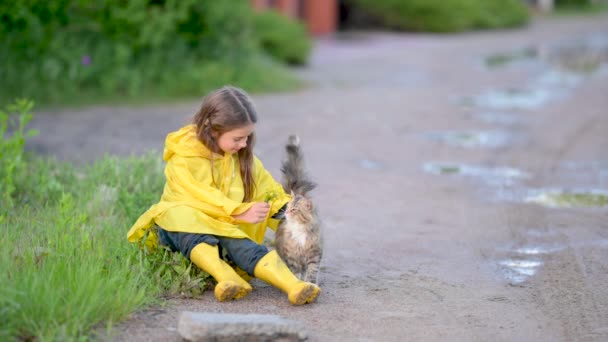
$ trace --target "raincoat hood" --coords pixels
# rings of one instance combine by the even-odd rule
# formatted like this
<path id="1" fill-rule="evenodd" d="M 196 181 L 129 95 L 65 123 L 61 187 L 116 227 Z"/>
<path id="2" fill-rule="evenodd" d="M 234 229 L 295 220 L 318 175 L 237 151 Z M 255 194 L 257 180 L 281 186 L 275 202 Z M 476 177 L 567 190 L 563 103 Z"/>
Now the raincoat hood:
<path id="1" fill-rule="evenodd" d="M 177 131 L 168 134 L 165 140 L 165 147 L 163 155 L 163 160 L 168 161 L 175 155 L 183 157 L 201 157 L 207 159 L 211 159 L 213 153 L 197 138 L 196 125 L 192 124 L 183 127 Z"/>

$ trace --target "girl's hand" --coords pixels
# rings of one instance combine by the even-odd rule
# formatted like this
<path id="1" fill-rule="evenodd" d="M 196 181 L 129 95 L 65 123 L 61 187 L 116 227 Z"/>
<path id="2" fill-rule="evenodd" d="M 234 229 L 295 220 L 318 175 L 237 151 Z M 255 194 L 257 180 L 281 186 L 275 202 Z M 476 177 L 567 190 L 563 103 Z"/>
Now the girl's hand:
<path id="1" fill-rule="evenodd" d="M 239 215 L 234 216 L 235 219 L 254 224 L 255 223 L 260 223 L 266 220 L 267 217 L 270 210 L 270 204 L 263 202 L 255 202 L 249 209 L 243 213 Z"/>

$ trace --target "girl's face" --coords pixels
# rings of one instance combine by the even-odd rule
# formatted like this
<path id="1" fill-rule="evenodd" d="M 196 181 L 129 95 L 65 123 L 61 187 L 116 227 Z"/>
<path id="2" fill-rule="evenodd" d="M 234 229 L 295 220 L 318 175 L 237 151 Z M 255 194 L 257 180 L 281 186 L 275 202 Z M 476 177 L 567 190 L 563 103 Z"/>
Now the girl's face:
<path id="1" fill-rule="evenodd" d="M 224 133 L 218 138 L 217 143 L 220 149 L 225 153 L 232 154 L 237 153 L 241 149 L 247 146 L 247 140 L 249 135 L 253 132 L 255 127 L 254 124 L 251 124 L 246 126 L 228 131 Z"/>

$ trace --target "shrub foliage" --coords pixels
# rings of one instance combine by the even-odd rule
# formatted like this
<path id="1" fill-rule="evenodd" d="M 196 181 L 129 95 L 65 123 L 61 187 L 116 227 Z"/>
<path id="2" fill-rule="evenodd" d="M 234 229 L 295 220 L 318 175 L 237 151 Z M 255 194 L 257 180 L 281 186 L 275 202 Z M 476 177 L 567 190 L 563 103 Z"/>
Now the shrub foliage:
<path id="1" fill-rule="evenodd" d="M 6 102 L 15 97 L 29 97 L 45 103 L 69 102 L 84 98 L 100 101 L 106 98 L 147 96 L 151 97 L 199 96 L 211 89 L 223 84 L 260 83 L 262 89 L 270 84 L 257 69 L 274 68 L 267 63 L 260 65 L 258 45 L 253 29 L 253 14 L 248 0 L 219 1 L 203 0 L 105 0 L 93 1 L 71 0 L 25 0 L 0 2 L 0 58 L 3 62 L 0 68 L 0 101 Z"/>
<path id="2" fill-rule="evenodd" d="M 448 32 L 456 32 L 468 30 L 510 27 L 522 25 L 526 23 L 528 19 L 527 9 L 521 0 L 353 0 L 349 2 L 355 10 L 364 12 L 376 19 L 382 25 L 392 29 L 412 31 Z"/>

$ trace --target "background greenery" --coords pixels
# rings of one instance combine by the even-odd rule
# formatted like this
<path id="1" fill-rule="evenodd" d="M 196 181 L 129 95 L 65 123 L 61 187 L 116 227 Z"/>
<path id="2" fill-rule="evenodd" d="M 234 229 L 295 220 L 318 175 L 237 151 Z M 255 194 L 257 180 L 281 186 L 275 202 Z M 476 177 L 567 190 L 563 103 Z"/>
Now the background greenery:
<path id="1" fill-rule="evenodd" d="M 267 20 L 272 15 L 258 14 L 262 19 L 256 22 L 271 22 L 271 27 L 282 34 L 278 39 L 263 24 L 259 33 L 254 24 L 256 16 L 247 0 L 215 1 L 189 0 L 101 0 L 95 1 L 73 0 L 23 0 L 0 2 L 0 17 L 3 23 L 0 27 L 0 77 L 0 103 L 6 104 L 16 97 L 33 98 L 45 104 L 101 102 L 116 99 L 123 101 L 134 98 L 163 99 L 193 96 L 200 97 L 210 90 L 225 84 L 236 84 L 251 91 L 292 89 L 298 82 L 281 66 L 282 62 L 305 63 L 309 50 L 310 39 L 297 23 L 284 18 Z M 270 53 L 264 52 L 263 47 L 269 47 Z"/>
<path id="2" fill-rule="evenodd" d="M 349 0 L 348 2 L 355 13 L 354 17 L 362 18 L 365 23 L 397 30 L 441 32 L 458 32 L 467 30 L 500 28 L 520 26 L 527 23 L 529 16 L 527 8 L 522 0 Z"/>
<path id="3" fill-rule="evenodd" d="M 28 154 L 23 150 L 27 137 L 36 133 L 27 129 L 33 106 L 32 101 L 20 100 L 0 112 L 0 246 L 0 340 L 49 340 L 66 341 L 87 339 L 124 318 L 135 310 L 157 302 L 163 296 L 178 296 L 195 297 L 203 293 L 211 279 L 179 254 L 160 249 L 149 251 L 126 242 L 126 231 L 143 211 L 158 200 L 164 184 L 163 165 L 158 153 L 139 158 L 123 159 L 107 157 L 91 165 L 77 168 L 70 164 Z"/>

